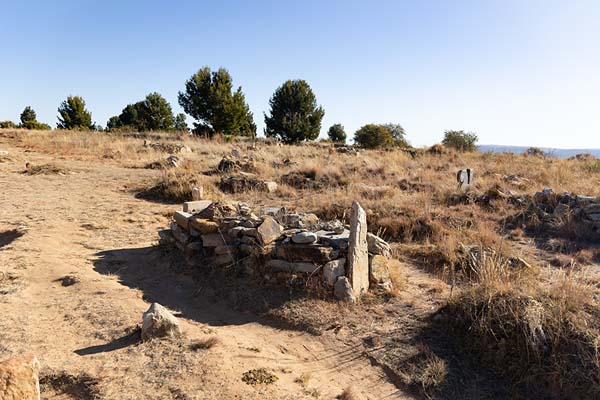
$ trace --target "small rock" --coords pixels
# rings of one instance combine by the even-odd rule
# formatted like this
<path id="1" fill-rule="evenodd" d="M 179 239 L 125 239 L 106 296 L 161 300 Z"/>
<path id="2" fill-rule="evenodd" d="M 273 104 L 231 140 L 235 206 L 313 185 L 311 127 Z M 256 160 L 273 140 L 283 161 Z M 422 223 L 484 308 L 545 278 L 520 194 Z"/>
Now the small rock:
<path id="1" fill-rule="evenodd" d="M 304 231 L 294 234 L 291 238 L 291 239 L 294 243 L 303 244 L 308 244 L 313 243 L 317 241 L 317 236 L 315 233 Z"/>
<path id="2" fill-rule="evenodd" d="M 391 281 L 388 263 L 388 259 L 381 255 L 376 255 L 371 258 L 370 264 L 370 269 L 369 273 L 370 283 L 377 289 L 382 289 L 388 291 L 392 290 L 393 286 Z"/>
<path id="3" fill-rule="evenodd" d="M 337 299 L 342 301 L 354 303 L 356 300 L 350 282 L 346 276 L 342 276 L 335 282 L 334 289 L 334 295 Z"/>
<path id="4" fill-rule="evenodd" d="M 336 283 L 338 278 L 345 275 L 345 267 L 346 259 L 345 258 L 334 260 L 327 263 L 323 266 L 323 280 L 327 285 L 332 286 Z"/>
<path id="5" fill-rule="evenodd" d="M 189 221 L 190 226 L 198 231 L 202 234 L 210 234 L 219 232 L 219 224 L 213 221 L 206 219 L 195 217 L 191 217 Z"/>
<path id="6" fill-rule="evenodd" d="M 333 260 L 339 258 L 339 250 L 335 249 L 331 247 L 317 244 L 297 244 L 288 241 L 281 243 L 277 243 L 276 252 L 278 258 L 291 262 L 304 262 L 325 263 Z"/>
<path id="7" fill-rule="evenodd" d="M 153 303 L 143 315 L 142 331 L 141 336 L 144 341 L 156 338 L 171 336 L 177 337 L 182 334 L 178 321 L 165 307 L 157 303 Z"/>
<path id="8" fill-rule="evenodd" d="M 62 286 L 66 287 L 74 285 L 80 282 L 80 278 L 74 275 L 66 275 L 66 276 L 59 278 L 58 281 L 60 281 Z"/>
<path id="9" fill-rule="evenodd" d="M 367 236 L 368 252 L 375 255 L 381 255 L 387 258 L 391 258 L 391 249 L 388 243 L 379 237 L 371 233 L 368 233 Z"/>
<path id="10" fill-rule="evenodd" d="M 257 237 L 262 245 L 268 244 L 280 237 L 283 230 L 283 227 L 272 217 L 266 216 L 263 221 L 261 225 L 256 229 Z"/>
<path id="11" fill-rule="evenodd" d="M 39 378 L 40 364 L 36 357 L 27 357 L 25 358 L 15 358 L 4 361 L 0 363 L 0 399 L 5 400 L 40 400 L 40 395 Z"/>

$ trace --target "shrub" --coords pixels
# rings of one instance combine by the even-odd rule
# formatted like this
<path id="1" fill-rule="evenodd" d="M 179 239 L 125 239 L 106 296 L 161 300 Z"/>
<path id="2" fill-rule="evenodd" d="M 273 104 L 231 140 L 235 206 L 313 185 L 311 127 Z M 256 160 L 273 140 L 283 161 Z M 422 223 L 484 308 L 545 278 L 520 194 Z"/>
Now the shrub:
<path id="1" fill-rule="evenodd" d="M 90 112 L 85 107 L 85 102 L 81 96 L 69 96 L 66 100 L 62 102 L 58 109 L 59 116 L 58 118 L 59 122 L 56 126 L 61 129 L 71 130 L 75 129 L 84 130 L 94 130 L 95 126 L 92 122 L 92 117 Z"/>
<path id="2" fill-rule="evenodd" d="M 23 111 L 20 116 L 20 120 L 22 125 L 24 125 L 28 123 L 29 122 L 36 121 L 36 114 L 34 110 L 29 106 L 27 106 Z"/>
<path id="3" fill-rule="evenodd" d="M 319 135 L 321 127 L 321 122 L 325 112 L 322 107 L 317 105 L 316 97 L 307 82 L 303 80 L 288 80 L 279 87 L 274 93 L 269 102 L 271 110 L 269 115 L 265 115 L 265 135 L 269 137 L 275 137 L 279 138 L 286 143 L 295 143 L 307 140 L 315 140 Z"/>
<path id="4" fill-rule="evenodd" d="M 339 124 L 334 124 L 329 128 L 328 132 L 328 136 L 330 140 L 334 142 L 345 143 L 347 138 L 343 125 Z"/>
<path id="5" fill-rule="evenodd" d="M 542 158 L 546 156 L 546 154 L 544 151 L 537 147 L 529 147 L 525 152 L 525 153 L 527 156 L 536 157 L 542 157 Z"/>
<path id="6" fill-rule="evenodd" d="M 118 129 L 123 130 L 128 128 L 139 132 L 144 131 L 169 131 L 175 129 L 175 119 L 170 104 L 158 93 L 154 92 L 147 95 L 145 99 L 136 103 L 127 105 L 122 111 L 120 115 L 112 117 L 108 120 L 107 125 L 108 130 L 113 131 Z"/>
<path id="7" fill-rule="evenodd" d="M 186 83 L 184 92 L 179 92 L 178 98 L 179 103 L 186 113 L 198 121 L 194 125 L 194 133 L 201 135 L 212 136 L 217 133 L 229 135 L 250 136 L 254 137 L 256 133 L 256 126 L 253 120 L 253 115 L 250 111 L 241 88 L 233 92 L 232 78 L 228 71 L 223 68 L 211 73 L 210 67 L 204 67 L 194 74 Z"/>
<path id="8" fill-rule="evenodd" d="M 476 151 L 476 143 L 479 139 L 475 133 L 467 133 L 462 130 L 458 131 L 450 130 L 446 130 L 442 144 L 447 147 L 455 149 L 459 151 L 467 152 Z"/>
<path id="9" fill-rule="evenodd" d="M 36 130 L 51 130 L 51 129 L 50 125 L 36 121 L 35 120 L 33 121 L 28 121 L 25 123 L 21 124 L 21 127 L 25 129 Z"/>
<path id="10" fill-rule="evenodd" d="M 17 124 L 16 124 L 13 122 L 8 120 L 6 121 L 0 121 L 0 129 L 13 129 L 17 128 Z"/>
<path id="11" fill-rule="evenodd" d="M 364 148 L 370 149 L 375 148 L 383 148 L 392 146 L 394 143 L 394 139 L 390 130 L 382 125 L 371 124 L 367 124 L 355 132 L 354 137 L 354 142 Z"/>

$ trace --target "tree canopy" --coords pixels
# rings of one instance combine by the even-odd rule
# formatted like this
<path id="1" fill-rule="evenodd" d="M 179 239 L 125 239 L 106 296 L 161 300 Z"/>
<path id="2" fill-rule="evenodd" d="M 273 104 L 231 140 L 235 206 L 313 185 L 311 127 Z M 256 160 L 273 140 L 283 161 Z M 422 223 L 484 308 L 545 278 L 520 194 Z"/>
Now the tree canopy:
<path id="1" fill-rule="evenodd" d="M 328 138 L 332 141 L 334 142 L 345 143 L 346 141 L 347 136 L 344 129 L 343 125 L 342 125 L 338 123 L 331 126 L 328 131 Z"/>
<path id="2" fill-rule="evenodd" d="M 265 115 L 265 135 L 269 137 L 277 137 L 287 143 L 294 143 L 307 140 L 315 140 L 319 135 L 321 126 L 321 122 L 325 112 L 322 107 L 317 105 L 316 97 L 307 82 L 303 80 L 288 80 L 275 91 L 269 102 L 270 108 L 270 115 Z"/>
<path id="3" fill-rule="evenodd" d="M 383 148 L 392 146 L 394 143 L 394 138 L 391 131 L 383 125 L 371 124 L 366 124 L 355 132 L 354 137 L 355 143 L 364 148 L 370 149 L 375 148 Z"/>
<path id="4" fill-rule="evenodd" d="M 132 129 L 138 131 L 156 131 L 160 130 L 167 131 L 175 129 L 175 119 L 170 104 L 158 92 L 154 92 L 147 95 L 144 100 L 128 105 L 124 108 L 119 116 L 115 116 L 110 118 L 107 123 L 107 129 L 112 130 L 122 128 Z"/>
<path id="5" fill-rule="evenodd" d="M 476 151 L 476 144 L 478 140 L 478 136 L 474 133 L 467 133 L 462 130 L 458 131 L 452 130 L 446 130 L 444 136 L 442 143 L 445 147 L 453 148 L 459 151 Z"/>
<path id="6" fill-rule="evenodd" d="M 251 136 L 256 136 L 256 126 L 253 120 L 253 115 L 250 111 L 240 86 L 234 92 L 231 75 L 225 68 L 220 68 L 212 73 L 209 67 L 203 67 L 186 82 L 184 92 L 179 92 L 178 101 L 185 112 L 197 121 L 193 124 L 195 133 L 210 136 L 219 133 L 228 135 Z"/>
<path id="7" fill-rule="evenodd" d="M 85 107 L 85 102 L 81 96 L 69 96 L 66 100 L 62 102 L 58 109 L 59 114 L 57 128 L 70 130 L 74 129 L 87 130 L 94 130 L 95 126 L 92 122 L 92 117 L 90 112 Z"/>
<path id="8" fill-rule="evenodd" d="M 37 117 L 35 112 L 30 106 L 26 106 L 22 113 L 21 112 L 20 118 L 21 124 L 25 124 L 32 121 L 36 121 Z"/>

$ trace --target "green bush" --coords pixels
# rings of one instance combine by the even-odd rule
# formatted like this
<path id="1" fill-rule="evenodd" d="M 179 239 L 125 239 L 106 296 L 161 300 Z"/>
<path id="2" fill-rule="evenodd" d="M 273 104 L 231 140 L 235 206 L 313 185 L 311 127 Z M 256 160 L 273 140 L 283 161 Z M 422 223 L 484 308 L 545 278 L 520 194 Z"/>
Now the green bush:
<path id="1" fill-rule="evenodd" d="M 478 136 L 474 133 L 467 133 L 462 130 L 458 131 L 450 130 L 446 130 L 442 143 L 445 147 L 454 149 L 463 152 L 469 152 L 477 150 L 476 144 L 478 140 Z"/>
<path id="2" fill-rule="evenodd" d="M 307 82 L 303 80 L 288 80 L 277 89 L 269 101 L 270 107 L 270 115 L 265 115 L 265 135 L 268 137 L 276 137 L 287 143 L 295 143 L 307 140 L 315 140 L 319 135 L 321 127 L 321 122 L 325 112 L 322 107 L 317 105 L 316 97 Z"/>
<path id="3" fill-rule="evenodd" d="M 398 124 L 389 123 L 380 125 L 382 126 L 390 131 L 392 135 L 395 145 L 399 146 L 404 148 L 411 147 L 405 137 L 406 135 L 404 128 Z"/>
<path id="4" fill-rule="evenodd" d="M 32 121 L 27 121 L 27 122 L 20 125 L 22 128 L 32 130 L 51 130 L 51 129 L 50 125 L 36 121 Z"/>
<path id="5" fill-rule="evenodd" d="M 355 132 L 354 137 L 355 143 L 364 148 L 370 149 L 377 148 L 384 148 L 393 146 L 395 141 L 391 131 L 382 125 L 370 124 L 365 125 Z"/>
<path id="6" fill-rule="evenodd" d="M 253 116 L 246 102 L 245 97 L 240 87 L 233 92 L 232 78 L 228 71 L 223 68 L 211 73 L 210 67 L 203 67 L 186 82 L 185 92 L 179 92 L 179 103 L 186 113 L 198 121 L 194 125 L 194 134 L 212 136 L 217 133 L 229 135 L 249 136 L 256 137 L 256 126 L 253 120 Z"/>
<path id="7" fill-rule="evenodd" d="M 24 125 L 28 123 L 29 122 L 36 121 L 37 117 L 35 111 L 29 106 L 27 106 L 23 111 L 20 116 L 20 120 L 22 125 Z"/>
<path id="8" fill-rule="evenodd" d="M 345 143 L 347 138 L 343 125 L 339 124 L 334 124 L 329 128 L 328 133 L 329 140 L 340 143 Z"/>
<path id="9" fill-rule="evenodd" d="M 0 121 L 0 129 L 14 129 L 18 127 L 14 122 L 8 120 L 6 121 Z"/>

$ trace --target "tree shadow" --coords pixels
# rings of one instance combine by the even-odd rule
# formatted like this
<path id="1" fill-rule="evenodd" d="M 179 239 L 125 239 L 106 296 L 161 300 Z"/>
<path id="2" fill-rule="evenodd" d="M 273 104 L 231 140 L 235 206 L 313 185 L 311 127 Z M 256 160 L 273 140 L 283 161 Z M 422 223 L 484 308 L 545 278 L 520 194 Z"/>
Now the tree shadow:
<path id="1" fill-rule="evenodd" d="M 23 231 L 16 229 L 11 229 L 11 230 L 0 232 L 0 248 L 4 247 L 8 245 L 25 234 Z"/>
<path id="2" fill-rule="evenodd" d="M 141 329 L 135 329 L 135 330 L 127 334 L 108 343 L 101 345 L 97 345 L 84 348 L 73 351 L 77 354 L 81 356 L 90 355 L 101 353 L 109 352 L 127 347 L 134 344 L 139 343 L 141 339 Z"/>

